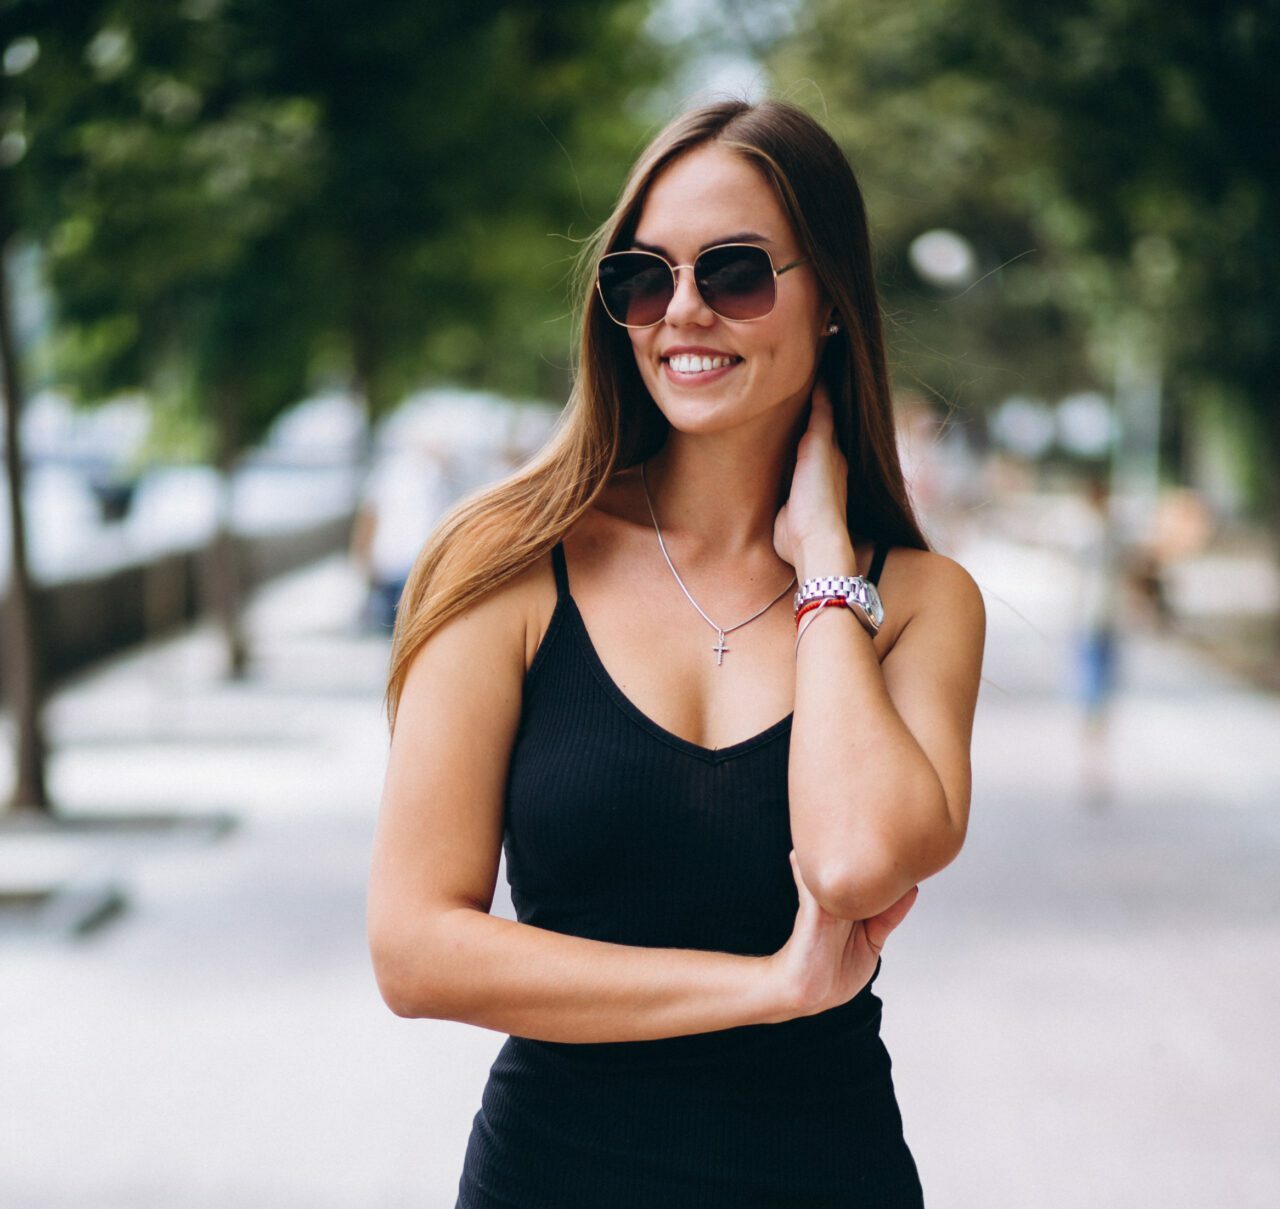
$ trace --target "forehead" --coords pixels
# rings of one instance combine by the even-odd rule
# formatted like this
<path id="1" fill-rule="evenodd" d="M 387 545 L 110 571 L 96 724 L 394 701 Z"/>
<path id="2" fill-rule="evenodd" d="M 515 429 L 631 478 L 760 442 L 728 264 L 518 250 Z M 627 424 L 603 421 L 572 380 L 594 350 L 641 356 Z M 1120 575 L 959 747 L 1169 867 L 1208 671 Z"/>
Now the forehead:
<path id="1" fill-rule="evenodd" d="M 635 241 L 662 247 L 679 255 L 736 232 L 756 231 L 777 246 L 793 243 L 789 220 L 771 184 L 756 167 L 735 152 L 713 144 L 690 150 L 662 170 L 650 186 L 635 232 Z"/>

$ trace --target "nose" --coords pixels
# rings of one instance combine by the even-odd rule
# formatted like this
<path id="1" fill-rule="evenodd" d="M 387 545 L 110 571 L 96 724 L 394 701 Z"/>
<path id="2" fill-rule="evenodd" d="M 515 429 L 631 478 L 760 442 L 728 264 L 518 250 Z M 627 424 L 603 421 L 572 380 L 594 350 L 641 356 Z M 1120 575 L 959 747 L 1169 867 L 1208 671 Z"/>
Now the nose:
<path id="1" fill-rule="evenodd" d="M 675 291 L 667 309 L 666 318 L 668 322 L 677 325 L 695 323 L 707 324 L 714 321 L 716 315 L 706 304 L 696 286 L 692 264 L 672 266 L 675 276 Z"/>

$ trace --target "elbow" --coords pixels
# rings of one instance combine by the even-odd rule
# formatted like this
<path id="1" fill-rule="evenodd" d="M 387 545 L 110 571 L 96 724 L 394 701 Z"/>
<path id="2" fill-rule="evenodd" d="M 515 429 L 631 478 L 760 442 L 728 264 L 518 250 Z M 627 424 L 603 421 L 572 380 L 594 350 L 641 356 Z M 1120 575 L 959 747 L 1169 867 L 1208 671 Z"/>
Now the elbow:
<path id="1" fill-rule="evenodd" d="M 420 984 L 413 976 L 402 957 L 387 945 L 371 944 L 370 949 L 375 980 L 380 995 L 387 1008 L 396 1016 L 407 1019 L 429 1017 L 431 1013 L 424 1002 Z"/>
<path id="2" fill-rule="evenodd" d="M 411 1019 L 430 1018 L 431 1013 L 425 1010 L 418 998 L 402 983 L 392 981 L 381 975 L 377 975 L 377 983 L 380 995 L 387 1008 L 395 1015 L 403 1019 Z"/>
<path id="3" fill-rule="evenodd" d="M 466 1021 L 470 1013 L 468 963 L 473 961 L 465 936 L 458 931 L 476 910 L 468 907 L 459 912 L 450 910 L 419 913 L 411 924 L 397 913 L 388 912 L 385 918 L 371 914 L 368 926 L 368 943 L 376 985 L 385 1004 L 397 1016 L 408 1019 L 438 1019 Z"/>
<path id="4" fill-rule="evenodd" d="M 896 871 L 890 866 L 864 859 L 855 867 L 820 875 L 812 893 L 824 911 L 837 918 L 851 920 L 867 920 L 885 910 L 905 894 L 916 883 L 905 870 Z"/>
<path id="5" fill-rule="evenodd" d="M 856 846 L 859 857 L 853 861 L 832 862 L 818 877 L 812 893 L 821 907 L 838 918 L 860 920 L 872 918 L 889 908 L 913 887 L 941 870 L 958 855 L 964 839 L 963 830 L 949 823 L 934 826 L 929 832 L 905 844 L 899 836 L 892 844 L 882 837 L 871 838 Z"/>
<path id="6" fill-rule="evenodd" d="M 377 988 L 384 1003 L 394 1015 L 406 1019 L 441 1018 L 443 1014 L 440 998 L 441 989 L 436 972 L 440 965 L 433 960 L 421 937 L 415 938 L 395 929 L 371 929 L 368 938 L 372 968 Z"/>

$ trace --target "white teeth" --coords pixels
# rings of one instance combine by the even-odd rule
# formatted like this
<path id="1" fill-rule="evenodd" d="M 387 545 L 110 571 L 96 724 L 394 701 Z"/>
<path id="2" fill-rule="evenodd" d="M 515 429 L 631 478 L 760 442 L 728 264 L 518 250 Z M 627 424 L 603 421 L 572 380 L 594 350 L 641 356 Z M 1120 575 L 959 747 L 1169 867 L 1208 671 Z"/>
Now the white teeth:
<path id="1" fill-rule="evenodd" d="M 668 359 L 673 370 L 680 373 L 693 373 L 706 372 L 724 367 L 733 363 L 737 359 L 729 356 L 706 356 L 694 354 L 683 353 L 674 355 Z"/>

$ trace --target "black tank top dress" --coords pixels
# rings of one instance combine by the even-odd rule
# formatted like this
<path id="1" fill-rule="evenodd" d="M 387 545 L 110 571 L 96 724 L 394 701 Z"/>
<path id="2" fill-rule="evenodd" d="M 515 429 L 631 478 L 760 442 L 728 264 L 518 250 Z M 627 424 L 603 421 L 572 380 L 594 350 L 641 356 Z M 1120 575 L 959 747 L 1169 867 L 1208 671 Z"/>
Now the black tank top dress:
<path id="1" fill-rule="evenodd" d="M 924 1202 L 915 1164 L 906 1145 L 887 1052 L 880 1037 L 881 1002 L 868 985 L 849 1002 L 817 1015 L 660 1039 L 598 1043 L 564 1043 L 509 1036 L 491 1066 L 468 1141 L 455 1209 L 919 1209 Z M 708 749 L 676 736 L 639 711 L 605 671 L 571 595 L 563 549 L 552 550 L 559 601 L 527 676 L 504 805 L 504 848 L 513 904 L 519 922 L 568 934 L 626 945 L 685 948 L 764 956 L 776 952 L 790 937 L 799 901 L 791 872 L 787 774 L 792 715 L 729 747 Z M 868 578 L 877 581 L 887 550 L 877 547 Z"/>

